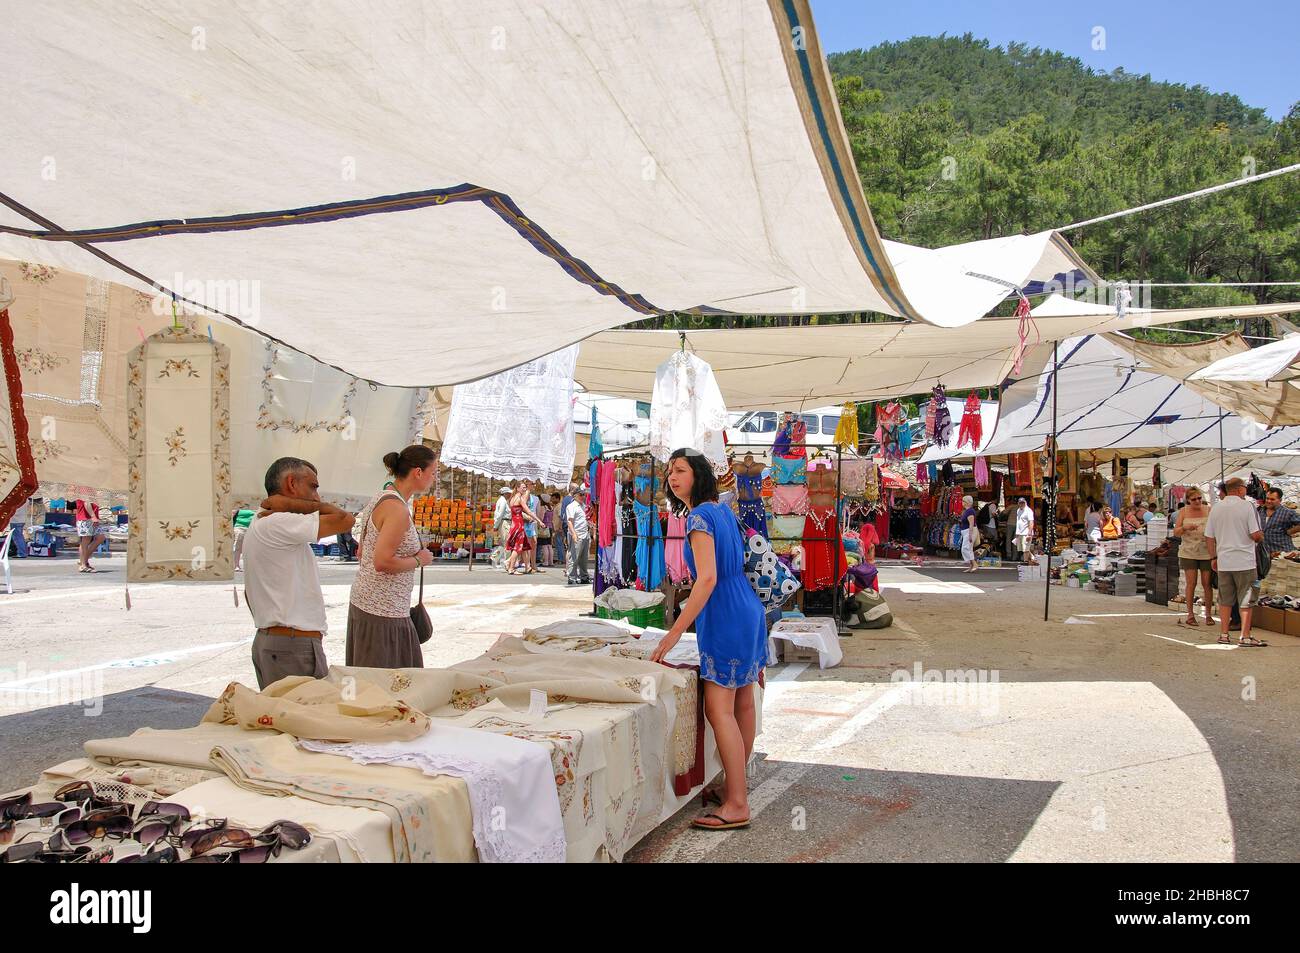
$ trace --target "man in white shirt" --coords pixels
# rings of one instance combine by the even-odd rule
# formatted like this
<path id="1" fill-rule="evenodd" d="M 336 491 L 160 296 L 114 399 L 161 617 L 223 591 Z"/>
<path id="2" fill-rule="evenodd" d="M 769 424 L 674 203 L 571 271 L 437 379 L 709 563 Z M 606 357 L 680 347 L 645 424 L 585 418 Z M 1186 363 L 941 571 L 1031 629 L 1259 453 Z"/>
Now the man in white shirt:
<path id="1" fill-rule="evenodd" d="M 1029 507 L 1026 498 L 1019 498 L 1016 514 L 1015 538 L 1017 551 L 1027 563 L 1032 554 L 1032 543 L 1034 531 L 1034 511 Z"/>
<path id="2" fill-rule="evenodd" d="M 493 519 L 493 529 L 494 545 L 491 560 L 493 567 L 500 571 L 504 571 L 506 555 L 505 548 L 505 541 L 510 521 L 509 510 L 509 499 L 511 492 L 510 487 L 500 487 L 499 496 L 494 506 Z"/>
<path id="3" fill-rule="evenodd" d="M 288 675 L 325 676 L 328 668 L 323 646 L 327 618 L 314 554 L 309 544 L 352 528 L 355 516 L 320 500 L 317 472 L 311 463 L 287 456 L 272 463 L 263 481 L 268 497 L 246 532 L 244 544 L 245 596 L 257 628 L 252 647 L 253 663 L 260 690 Z"/>
<path id="4" fill-rule="evenodd" d="M 1267 644 L 1250 636 L 1252 611 L 1258 589 L 1256 544 L 1264 538 L 1254 502 L 1246 498 L 1246 486 L 1243 480 L 1234 478 L 1227 481 L 1223 488 L 1224 498 L 1210 511 L 1205 530 L 1205 537 L 1211 558 L 1211 567 L 1217 572 L 1221 626 L 1218 643 L 1230 644 L 1230 618 L 1233 605 L 1240 607 L 1241 625 L 1240 645 L 1252 648 Z"/>
<path id="5" fill-rule="evenodd" d="M 570 502 L 562 515 L 567 527 L 569 544 L 566 553 L 567 586 L 591 584 L 588 569 L 588 560 L 591 538 L 591 531 L 585 510 L 578 496 L 578 489 L 573 484 L 569 488 Z"/>

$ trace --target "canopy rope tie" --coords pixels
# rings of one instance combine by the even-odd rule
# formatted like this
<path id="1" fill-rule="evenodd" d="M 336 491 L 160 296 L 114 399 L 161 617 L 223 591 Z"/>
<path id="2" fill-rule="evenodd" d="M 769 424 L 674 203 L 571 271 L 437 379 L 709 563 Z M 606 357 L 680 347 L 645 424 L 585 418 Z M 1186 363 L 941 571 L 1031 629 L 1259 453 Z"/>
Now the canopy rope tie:
<path id="1" fill-rule="evenodd" d="M 1018 319 L 1018 343 L 1012 355 L 1013 365 L 1013 374 L 1019 376 L 1022 372 L 1024 358 L 1029 348 L 1028 341 L 1028 334 L 1031 327 L 1034 331 L 1035 337 L 1035 344 L 1041 343 L 1041 335 L 1032 316 L 1030 302 L 1023 292 L 1018 291 L 1019 300 L 1015 310 L 1015 315 Z"/>

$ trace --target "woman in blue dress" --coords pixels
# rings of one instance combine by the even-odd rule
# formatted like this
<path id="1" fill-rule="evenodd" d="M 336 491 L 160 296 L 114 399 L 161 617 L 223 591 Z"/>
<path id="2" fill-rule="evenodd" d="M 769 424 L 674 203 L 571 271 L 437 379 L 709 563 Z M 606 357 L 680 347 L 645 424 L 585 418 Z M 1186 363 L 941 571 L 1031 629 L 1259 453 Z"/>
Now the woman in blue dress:
<path id="1" fill-rule="evenodd" d="M 730 509 L 718 503 L 717 482 L 709 463 L 697 449 L 679 449 L 670 456 L 667 478 L 668 500 L 675 514 L 686 516 L 686 560 L 694 580 L 690 597 L 651 657 L 660 662 L 694 622 L 697 636 L 706 717 L 714 733 L 725 773 L 724 793 L 718 809 L 693 820 L 693 826 L 717 831 L 749 826 L 750 815 L 746 784 L 746 766 L 752 753 L 756 731 L 754 683 L 759 680 L 767 659 L 767 634 L 764 609 L 745 575 L 745 545 L 737 518 Z"/>

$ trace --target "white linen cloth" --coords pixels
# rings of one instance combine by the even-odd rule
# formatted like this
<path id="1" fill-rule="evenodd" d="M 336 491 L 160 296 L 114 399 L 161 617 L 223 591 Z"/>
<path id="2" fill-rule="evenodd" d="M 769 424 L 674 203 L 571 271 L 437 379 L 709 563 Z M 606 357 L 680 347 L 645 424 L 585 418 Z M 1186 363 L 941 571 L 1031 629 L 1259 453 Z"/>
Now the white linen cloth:
<path id="1" fill-rule="evenodd" d="M 488 378 L 455 387 L 440 462 L 498 479 L 531 479 L 554 487 L 570 483 L 576 450 L 573 414 L 574 392 L 574 370 L 579 349 L 576 344 Z"/>
<path id="2" fill-rule="evenodd" d="M 790 641 L 796 645 L 817 649 L 819 656 L 819 667 L 823 669 L 837 666 L 844 659 L 835 621 L 827 617 L 783 619 L 775 623 L 770 632 L 769 646 L 771 650 L 771 640 L 778 638 Z M 774 651 L 769 651 L 769 658 L 774 657 Z"/>
<path id="3" fill-rule="evenodd" d="M 727 425 L 727 409 L 710 365 L 687 351 L 678 351 L 657 368 L 653 390 L 650 423 L 650 452 L 658 460 L 667 461 L 672 452 L 680 448 L 693 448 L 703 453 L 717 475 L 728 471 L 723 434 Z"/>
<path id="4" fill-rule="evenodd" d="M 470 795 L 475 841 L 482 862 L 565 862 L 567 847 L 564 826 L 550 755 L 544 746 L 511 737 L 434 723 L 427 734 L 411 741 L 380 743 L 331 743 L 302 739 L 299 744 L 306 750 L 341 755 L 361 764 L 384 763 L 414 768 L 428 775 L 444 774 L 464 779 Z"/>

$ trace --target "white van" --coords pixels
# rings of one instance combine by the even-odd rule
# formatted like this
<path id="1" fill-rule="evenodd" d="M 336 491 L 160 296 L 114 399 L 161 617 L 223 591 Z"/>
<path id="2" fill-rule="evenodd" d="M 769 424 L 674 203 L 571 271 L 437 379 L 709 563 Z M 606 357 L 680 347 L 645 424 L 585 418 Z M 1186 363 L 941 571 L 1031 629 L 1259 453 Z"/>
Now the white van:
<path id="1" fill-rule="evenodd" d="M 740 455 L 750 450 L 757 456 L 763 455 L 774 441 L 783 410 L 754 410 L 737 415 L 726 431 L 726 438 L 730 446 L 734 446 Z M 842 405 L 835 405 L 798 412 L 807 429 L 806 446 L 829 446 L 834 444 L 834 435 L 840 420 Z"/>

